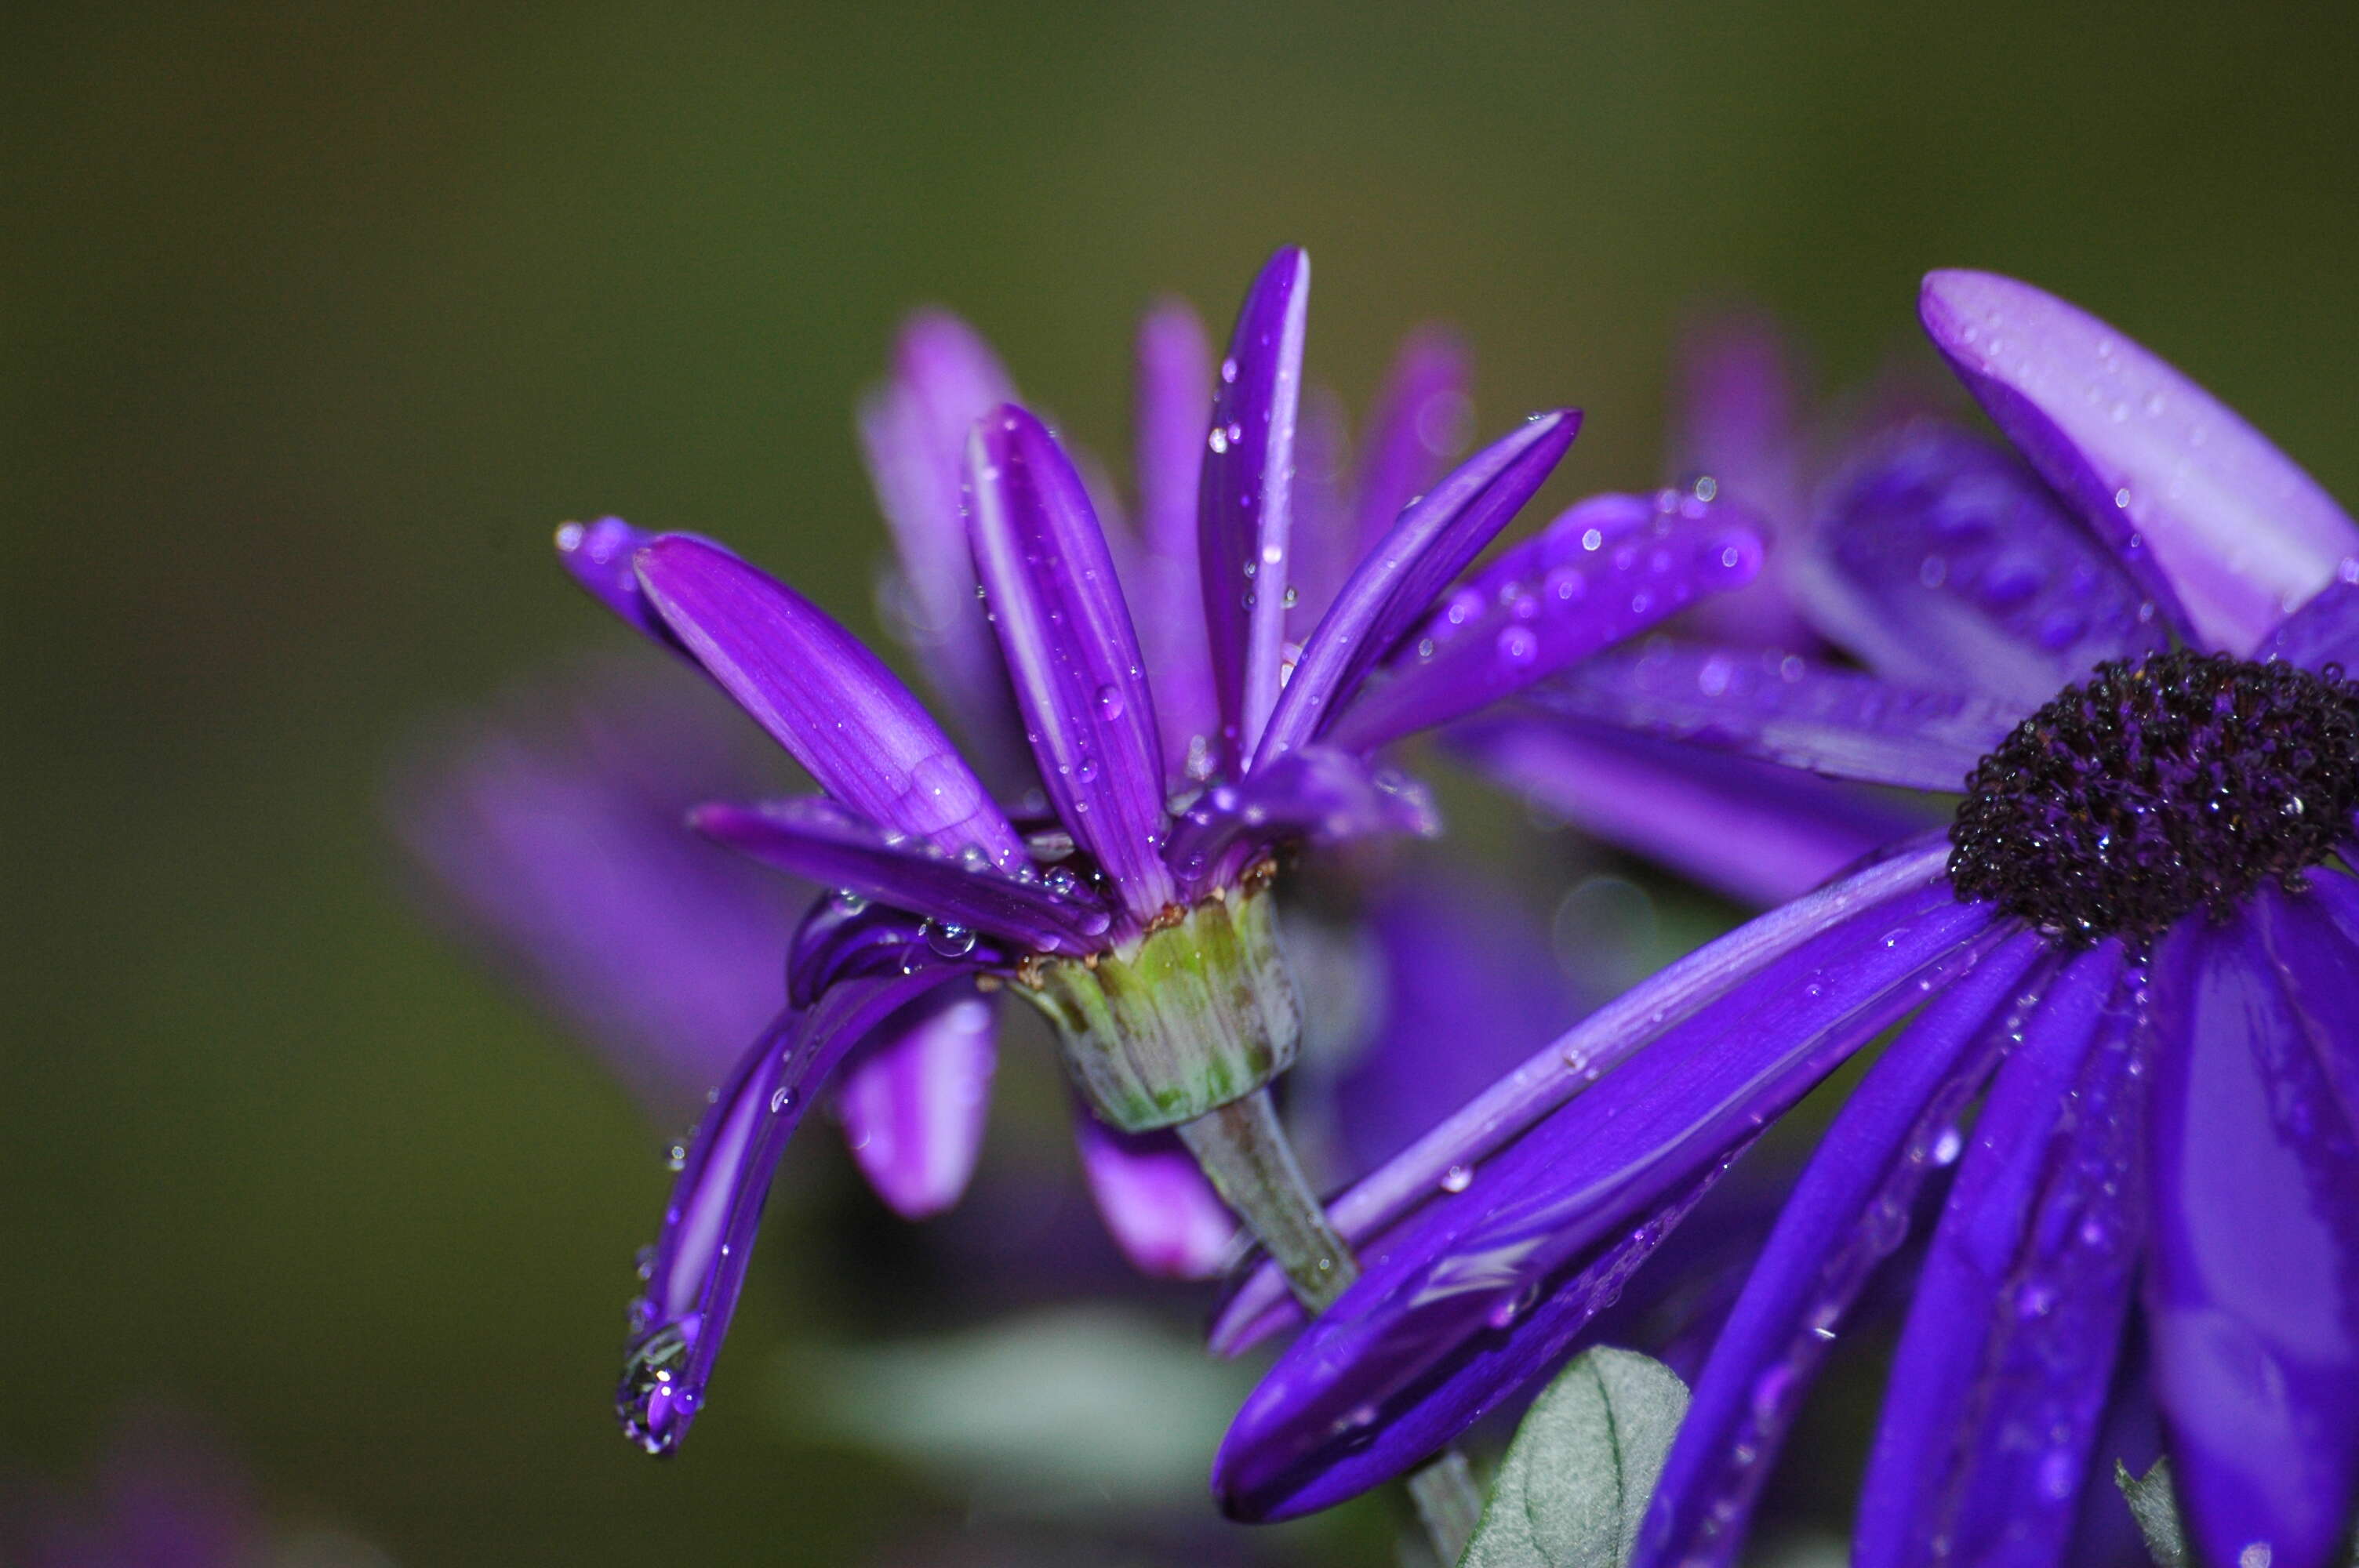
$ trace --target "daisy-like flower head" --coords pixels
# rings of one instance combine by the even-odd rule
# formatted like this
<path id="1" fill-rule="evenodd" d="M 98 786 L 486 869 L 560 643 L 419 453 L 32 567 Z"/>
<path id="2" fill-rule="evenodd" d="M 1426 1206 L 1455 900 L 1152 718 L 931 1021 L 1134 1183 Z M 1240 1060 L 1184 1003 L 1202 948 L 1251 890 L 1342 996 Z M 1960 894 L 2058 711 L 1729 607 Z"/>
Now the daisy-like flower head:
<path id="1" fill-rule="evenodd" d="M 2308 476 L 2230 410 L 2134 342 L 2071 306 L 2007 278 L 1950 271 L 1926 280 L 1921 312 L 1935 342 L 2025 460 L 1951 429 L 1900 431 L 1836 488 L 1809 547 L 1803 600 L 1820 630 L 1869 666 L 1864 673 L 1753 649 L 1659 645 L 1573 671 L 1548 699 L 1568 710 L 1847 778 L 1964 795 L 1952 825 L 1714 942 L 1590 1018 L 1341 1201 L 1362 1226 L 1395 1225 L 1363 1279 L 1292 1346 L 1242 1411 L 1217 1462 L 1216 1485 L 1234 1512 L 1276 1518 L 1326 1505 L 1423 1458 L 1518 1385 L 1548 1370 L 1716 1175 L 1839 1062 L 1890 1028 L 1899 1030 L 1837 1116 L 1767 1239 L 1704 1371 L 1639 1535 L 1639 1564 L 1731 1563 L 1793 1411 L 1864 1280 L 1904 1238 L 1923 1184 L 1949 1183 L 1898 1349 L 1857 1516 L 1855 1564 L 2071 1562 L 2076 1501 L 2111 1473 L 2097 1439 L 2112 1397 L 2153 1398 L 2197 1554 L 2208 1563 L 2320 1568 L 2346 1548 L 2359 1491 L 2359 529 Z M 1280 1316 L 1249 1286 L 1224 1325 L 1234 1340 Z M 1476 1167 L 1463 1191 L 1413 1211 L 1451 1167 Z"/>
<path id="2" fill-rule="evenodd" d="M 1360 508 L 1397 508 L 1317 605 L 1293 577 L 1308 260 L 1285 249 L 1256 277 L 1218 369 L 1181 318 L 1159 313 L 1142 336 L 1141 533 L 1105 530 L 1082 469 L 1038 418 L 1013 402 L 990 358 L 943 318 L 920 321 L 897 382 L 869 410 L 864 430 L 904 566 L 902 606 L 934 679 L 977 735 L 982 766 L 1018 791 L 1027 758 L 1038 793 L 1011 809 L 876 655 L 792 589 L 704 538 L 643 535 L 614 518 L 560 531 L 560 549 L 579 579 L 634 624 L 694 661 L 812 774 L 823 795 L 694 813 L 703 833 L 844 895 L 821 904 L 794 941 L 785 1013 L 723 1085 L 689 1149 L 634 1317 L 619 1409 L 628 1434 L 655 1453 L 674 1447 L 701 1400 L 781 1145 L 846 1054 L 950 987 L 1018 994 L 1049 1019 L 1091 1114 L 1125 1136 L 1182 1129 L 1255 1093 L 1292 1058 L 1299 1022 L 1266 892 L 1281 846 L 1432 828 L 1424 795 L 1374 752 L 1516 690 L 1755 572 L 1759 541 L 1720 509 L 1694 499 L 1593 498 L 1470 576 L 1469 566 L 1553 470 L 1579 424 L 1571 410 L 1538 415 L 1416 495 L 1428 393 L 1412 361 L 1407 418 L 1380 422 Z M 1155 604 L 1142 637 L 1130 594 Z M 1292 611 L 1310 622 L 1299 645 L 1287 636 Z"/>

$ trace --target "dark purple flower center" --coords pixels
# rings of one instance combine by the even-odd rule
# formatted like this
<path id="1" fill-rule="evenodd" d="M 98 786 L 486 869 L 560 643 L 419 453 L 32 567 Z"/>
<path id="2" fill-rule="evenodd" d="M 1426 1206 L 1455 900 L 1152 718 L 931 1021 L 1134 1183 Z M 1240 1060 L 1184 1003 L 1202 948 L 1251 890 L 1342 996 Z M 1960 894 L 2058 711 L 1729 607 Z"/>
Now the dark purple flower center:
<path id="1" fill-rule="evenodd" d="M 2266 879 L 2293 879 L 2350 840 L 2359 801 L 2359 689 L 2331 665 L 2324 673 L 2180 649 L 2136 663 L 2110 661 L 2039 708 L 1977 765 L 1951 830 L 1950 879 L 1962 898 L 1990 901 L 2075 943 L 2155 935 L 2200 906 L 2223 915 Z"/>

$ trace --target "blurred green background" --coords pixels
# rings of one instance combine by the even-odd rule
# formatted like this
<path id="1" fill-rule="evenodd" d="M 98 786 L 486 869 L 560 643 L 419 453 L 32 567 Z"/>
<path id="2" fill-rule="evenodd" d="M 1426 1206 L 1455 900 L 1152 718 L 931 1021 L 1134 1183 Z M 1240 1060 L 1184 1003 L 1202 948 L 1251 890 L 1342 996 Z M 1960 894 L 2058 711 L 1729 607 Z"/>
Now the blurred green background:
<path id="1" fill-rule="evenodd" d="M 610 632 L 551 564 L 551 525 L 596 512 L 722 534 L 864 627 L 878 535 L 848 416 L 909 305 L 947 302 L 995 340 L 1027 389 L 1101 451 L 1125 451 L 1126 340 L 1142 303 L 1178 289 L 1223 322 L 1258 259 L 1288 239 L 1314 254 L 1313 369 L 1361 402 L 1402 328 L 1431 316 L 1458 322 L 1478 352 L 1483 428 L 1555 402 L 1590 411 L 1558 492 L 1654 482 L 1671 335 L 1699 302 L 1741 297 L 1786 316 L 1840 384 L 1912 341 L 1914 278 L 1936 264 L 2014 271 L 2093 307 L 2200 376 L 2345 496 L 2358 494 L 2354 23 L 2212 5 L 1894 7 L 1803 1 L 1761 5 L 1036 6 L 996 14 L 842 7 L 78 6 L 15 13 L 0 63 L 0 494 L 5 494 L 8 1017 L 0 1087 L 0 1245 L 20 1382 L 0 1463 L 64 1475 L 84 1464 L 124 1401 L 160 1395 L 211 1413 L 235 1436 L 275 1507 L 339 1519 L 408 1563 L 853 1562 L 918 1519 L 959 1519 L 960 1498 L 848 1445 L 799 1436 L 764 1369 L 810 1325 L 856 1326 L 864 1279 L 825 1264 L 864 1221 L 832 1151 L 797 1164 L 711 1413 L 683 1459 L 660 1467 L 625 1449 L 605 1409 L 631 1258 L 661 1202 L 656 1132 L 590 1062 L 416 918 L 397 887 L 376 809 L 383 772 L 420 722 Z"/>

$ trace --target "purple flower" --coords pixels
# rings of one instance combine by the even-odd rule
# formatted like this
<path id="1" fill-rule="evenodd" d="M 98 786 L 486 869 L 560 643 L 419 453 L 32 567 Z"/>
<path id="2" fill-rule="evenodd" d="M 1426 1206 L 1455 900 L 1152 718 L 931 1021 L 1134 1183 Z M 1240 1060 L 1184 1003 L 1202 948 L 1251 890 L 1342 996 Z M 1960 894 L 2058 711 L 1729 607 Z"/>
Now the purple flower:
<path id="1" fill-rule="evenodd" d="M 1514 1389 L 1542 1373 L 1760 1129 L 1881 1032 L 1900 1030 L 1838 1115 L 1767 1241 L 1702 1375 L 1639 1539 L 1641 1564 L 1729 1563 L 1794 1410 L 1867 1275 L 1905 1237 L 1919 1186 L 1954 1166 L 1898 1350 L 1859 1510 L 1854 1563 L 2065 1562 L 2083 1487 L 2106 1484 L 2098 1441 L 2129 1325 L 2142 1319 L 2151 1389 L 2196 1546 L 2206 1562 L 2316 1568 L 2333 1558 L 2359 1501 L 2359 531 L 2306 474 L 2212 397 L 2116 331 L 2032 287 L 1984 274 L 1932 274 L 1922 307 L 1932 338 L 2029 464 L 1951 431 L 1904 431 L 1854 471 L 1808 550 L 1815 623 L 1867 664 L 1865 673 L 1746 650 L 1662 646 L 1582 668 L 1555 695 L 1569 709 L 1843 777 L 1966 796 L 1951 827 L 1709 945 L 1580 1024 L 1341 1201 L 1364 1217 L 1404 1215 L 1360 1281 L 1294 1344 L 1244 1408 L 1218 1459 L 1214 1483 L 1233 1512 L 1271 1519 L 1324 1506 L 1419 1461 Z M 1477 1167 L 1464 1192 L 1418 1206 L 1451 1165 Z"/>
<path id="2" fill-rule="evenodd" d="M 1267 888 L 1278 846 L 1430 827 L 1423 795 L 1371 754 L 1411 732 L 1455 719 L 1752 575 L 1758 541 L 1710 506 L 1632 504 L 1607 539 L 1593 524 L 1555 525 L 1459 579 L 1556 465 L 1579 421 L 1562 410 L 1528 420 L 1409 502 L 1319 607 L 1291 576 L 1308 259 L 1286 249 L 1255 280 L 1218 372 L 1180 318 L 1158 313 L 1142 337 L 1140 533 L 1108 532 L 1081 468 L 1037 417 L 1004 398 L 1005 381 L 977 344 L 938 317 L 906 341 L 900 374 L 863 422 L 927 666 L 1006 788 L 1027 753 L 1036 787 L 1009 807 L 878 657 L 796 592 L 705 539 L 638 534 L 615 520 L 560 531 L 560 548 L 579 579 L 632 623 L 687 654 L 809 771 L 824 795 L 757 806 L 702 806 L 694 820 L 708 836 L 845 895 L 818 908 L 792 945 L 787 1008 L 726 1080 L 688 1152 L 634 1319 L 620 1408 L 628 1434 L 656 1453 L 674 1447 L 701 1400 L 781 1145 L 852 1049 L 952 989 L 1011 990 L 1043 1011 L 1096 1116 L 1125 1135 L 1180 1127 L 1256 1091 L 1291 1059 L 1299 1019 L 1275 940 Z M 1415 418 L 1380 439 L 1369 472 L 1420 471 Z M 1142 640 L 1130 604 L 1152 605 Z"/>

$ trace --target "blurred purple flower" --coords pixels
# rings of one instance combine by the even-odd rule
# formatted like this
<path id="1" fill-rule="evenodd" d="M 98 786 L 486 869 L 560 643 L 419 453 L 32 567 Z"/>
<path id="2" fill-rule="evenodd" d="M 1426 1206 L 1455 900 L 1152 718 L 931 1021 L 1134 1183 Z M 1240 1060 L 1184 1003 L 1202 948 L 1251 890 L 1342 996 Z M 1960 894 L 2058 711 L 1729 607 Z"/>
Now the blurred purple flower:
<path id="1" fill-rule="evenodd" d="M 923 664 L 1005 788 L 1018 786 L 1027 751 L 1038 783 L 1012 814 L 881 660 L 793 590 L 702 538 L 642 535 L 614 518 L 560 531 L 560 551 L 579 579 L 626 620 L 691 658 L 809 770 L 826 794 L 756 806 L 707 806 L 694 818 L 707 835 L 844 894 L 819 907 L 792 946 L 787 1010 L 734 1068 L 689 1150 L 639 1303 L 619 1406 L 629 1434 L 655 1453 L 674 1447 L 701 1401 L 782 1143 L 849 1051 L 948 988 L 1013 989 L 1048 1015 L 1097 1115 L 1133 1135 L 1186 1123 L 1256 1088 L 1290 1060 L 1298 1021 L 1275 945 L 1266 887 L 1277 846 L 1431 828 L 1422 792 L 1370 755 L 1391 741 L 1468 713 L 1752 575 L 1758 540 L 1710 504 L 1635 498 L 1592 503 L 1451 587 L 1543 481 L 1573 438 L 1578 416 L 1562 411 L 1531 419 L 1424 491 L 1356 560 L 1299 646 L 1287 640 L 1288 612 L 1318 613 L 1290 579 L 1308 261 L 1286 249 L 1255 280 L 1219 370 L 1183 317 L 1158 312 L 1141 337 L 1140 534 L 1103 530 L 1082 470 L 1039 420 L 1015 405 L 988 351 L 944 317 L 923 317 L 905 340 L 897 375 L 863 420 Z M 1362 492 L 1379 506 L 1430 463 L 1414 417 L 1382 424 Z M 1128 596 L 1148 608 L 1141 640 Z"/>
<path id="2" fill-rule="evenodd" d="M 1235 1513 L 1274 1519 L 1328 1505 L 1421 1460 L 1558 1356 L 1761 1128 L 1885 1029 L 1901 1030 L 1839 1113 L 1770 1235 L 1703 1372 L 1640 1536 L 1639 1564 L 1729 1563 L 1794 1411 L 1864 1281 L 1908 1232 L 1911 1195 L 1934 1170 L 1957 1166 L 1900 1343 L 1858 1515 L 1855 1563 L 2066 1562 L 2083 1489 L 2106 1484 L 2096 1446 L 2130 1314 L 2142 1313 L 2154 1398 L 2197 1551 L 2205 1562 L 2322 1568 L 2349 1538 L 2359 1487 L 2359 693 L 2342 673 L 2359 654 L 2359 530 L 2308 476 L 2223 405 L 2117 331 L 2035 288 L 1985 274 L 1932 274 L 1921 307 L 1933 340 L 2027 462 L 1951 431 L 1905 431 L 1855 470 L 1810 550 L 1815 623 L 1869 665 L 1866 674 L 1728 649 L 1661 647 L 1582 667 L 1556 694 L 1568 709 L 1854 779 L 1967 795 L 1952 827 L 1712 943 L 1580 1024 L 1341 1200 L 1365 1225 L 1408 1211 L 1452 1167 L 1473 1178 L 1399 1226 L 1363 1279 L 1295 1343 L 1242 1411 L 1217 1461 L 1216 1487 Z"/>

